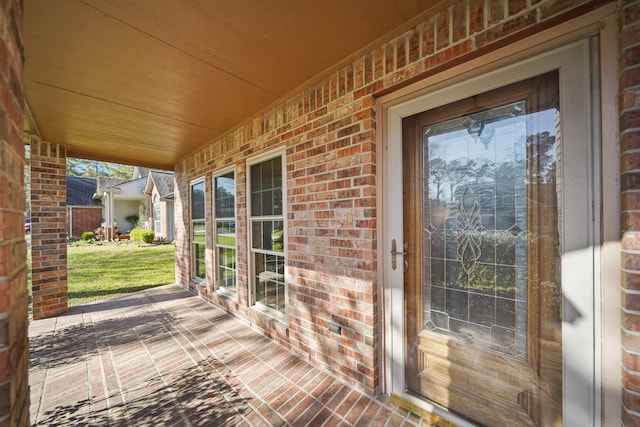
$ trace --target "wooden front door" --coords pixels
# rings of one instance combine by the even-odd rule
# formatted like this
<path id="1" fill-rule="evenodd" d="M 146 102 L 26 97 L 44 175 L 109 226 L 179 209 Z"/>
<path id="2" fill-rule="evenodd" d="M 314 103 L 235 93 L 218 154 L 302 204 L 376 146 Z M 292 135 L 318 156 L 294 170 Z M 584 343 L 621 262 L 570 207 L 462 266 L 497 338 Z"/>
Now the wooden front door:
<path id="1" fill-rule="evenodd" d="M 397 251 L 407 250 L 404 261 L 405 319 L 404 382 L 409 393 L 432 402 L 476 423 L 494 426 L 537 425 L 550 426 L 562 424 L 562 330 L 561 235 L 562 231 L 561 180 L 562 142 L 559 101 L 559 73 L 555 71 L 402 119 L 403 149 L 403 242 L 396 242 Z"/>

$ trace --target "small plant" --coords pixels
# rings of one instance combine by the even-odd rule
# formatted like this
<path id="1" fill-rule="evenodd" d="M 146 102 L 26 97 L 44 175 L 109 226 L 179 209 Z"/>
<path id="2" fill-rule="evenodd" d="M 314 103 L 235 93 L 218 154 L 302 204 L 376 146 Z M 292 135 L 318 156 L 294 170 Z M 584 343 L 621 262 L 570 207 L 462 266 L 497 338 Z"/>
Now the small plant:
<path id="1" fill-rule="evenodd" d="M 94 232 L 90 231 L 84 231 L 81 236 L 82 240 L 86 241 L 90 241 L 94 239 L 95 235 Z"/>
<path id="2" fill-rule="evenodd" d="M 132 240 L 147 243 L 149 244 L 154 242 L 155 236 L 155 231 L 151 230 L 139 228 L 136 228 L 131 231 L 130 236 Z"/>

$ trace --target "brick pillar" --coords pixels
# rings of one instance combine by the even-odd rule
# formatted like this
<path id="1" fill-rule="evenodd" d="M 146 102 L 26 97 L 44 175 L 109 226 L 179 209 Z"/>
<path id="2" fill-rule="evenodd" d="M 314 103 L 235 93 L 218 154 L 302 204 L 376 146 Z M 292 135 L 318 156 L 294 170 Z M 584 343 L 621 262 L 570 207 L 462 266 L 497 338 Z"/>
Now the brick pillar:
<path id="1" fill-rule="evenodd" d="M 621 244 L 622 268 L 622 353 L 622 421 L 626 426 L 640 425 L 640 297 L 639 293 L 640 289 L 640 72 L 638 66 L 640 62 L 640 0 L 621 0 L 619 21 L 619 111 L 621 166 L 621 223 L 623 235 Z"/>
<path id="2" fill-rule="evenodd" d="M 24 95 L 22 85 L 23 56 L 22 37 L 22 0 L 10 0 L 0 3 L 0 89 L 0 426 L 29 426 L 28 347 L 28 311 L 26 253 L 24 230 L 25 195 L 24 190 L 24 144 L 22 140 Z"/>
<path id="3" fill-rule="evenodd" d="M 31 208 L 32 268 L 33 318 L 37 319 L 59 315 L 67 311 L 67 255 L 66 232 L 66 150 L 64 146 L 43 141 L 33 138 L 31 145 Z"/>

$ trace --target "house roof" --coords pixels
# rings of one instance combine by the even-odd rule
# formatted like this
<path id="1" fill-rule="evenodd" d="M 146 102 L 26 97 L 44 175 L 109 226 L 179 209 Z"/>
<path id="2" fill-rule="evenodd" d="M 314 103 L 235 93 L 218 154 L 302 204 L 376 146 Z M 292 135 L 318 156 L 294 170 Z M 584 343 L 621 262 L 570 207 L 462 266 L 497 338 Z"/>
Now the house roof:
<path id="1" fill-rule="evenodd" d="M 166 199 L 172 200 L 174 193 L 174 172 L 157 171 L 153 170 L 149 174 L 149 180 L 147 184 L 146 192 L 150 192 L 149 181 L 152 181 L 158 192 L 161 198 Z"/>
<path id="2" fill-rule="evenodd" d="M 109 191 L 113 192 L 116 199 L 140 200 L 147 197 L 144 193 L 147 177 L 130 180 L 126 180 L 114 178 L 108 178 L 100 177 L 98 180 L 98 185 L 96 197 L 100 199 L 105 191 Z"/>
<path id="3" fill-rule="evenodd" d="M 96 193 L 99 195 L 106 190 L 118 191 L 117 187 L 122 184 L 127 182 L 130 180 L 125 179 L 105 177 L 97 177 L 97 184 Z"/>
<path id="4" fill-rule="evenodd" d="M 182 159 L 282 99 L 286 99 L 302 85 L 336 73 L 354 55 L 367 49 L 379 40 L 399 34 L 418 22 L 419 15 L 448 7 L 454 0 L 342 0 L 266 2 L 262 0 L 220 1 L 198 0 L 187 2 L 171 0 L 137 1 L 59 0 L 55 1 L 28 1 L 24 3 L 24 83 L 26 98 L 25 131 L 48 141 L 65 145 L 69 156 L 170 170 Z"/>
<path id="5" fill-rule="evenodd" d="M 100 202 L 94 199 L 93 197 L 96 192 L 97 184 L 96 179 L 94 178 L 68 176 L 66 177 L 67 185 L 67 206 L 100 206 Z"/>

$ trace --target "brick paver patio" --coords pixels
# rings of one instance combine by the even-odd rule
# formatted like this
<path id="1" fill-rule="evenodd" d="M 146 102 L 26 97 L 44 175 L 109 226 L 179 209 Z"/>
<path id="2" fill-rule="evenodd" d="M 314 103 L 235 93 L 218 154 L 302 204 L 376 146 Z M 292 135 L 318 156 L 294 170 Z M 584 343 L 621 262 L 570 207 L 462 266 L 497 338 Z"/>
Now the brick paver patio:
<path id="1" fill-rule="evenodd" d="M 353 425 L 374 426 L 431 425 L 428 421 L 393 404 L 384 396 L 373 399 L 304 361 L 221 310 L 175 285 L 168 285 L 89 305 L 71 308 L 66 316 L 30 322 L 30 351 L 31 421 L 33 426 L 237 426 L 320 426 Z"/>

